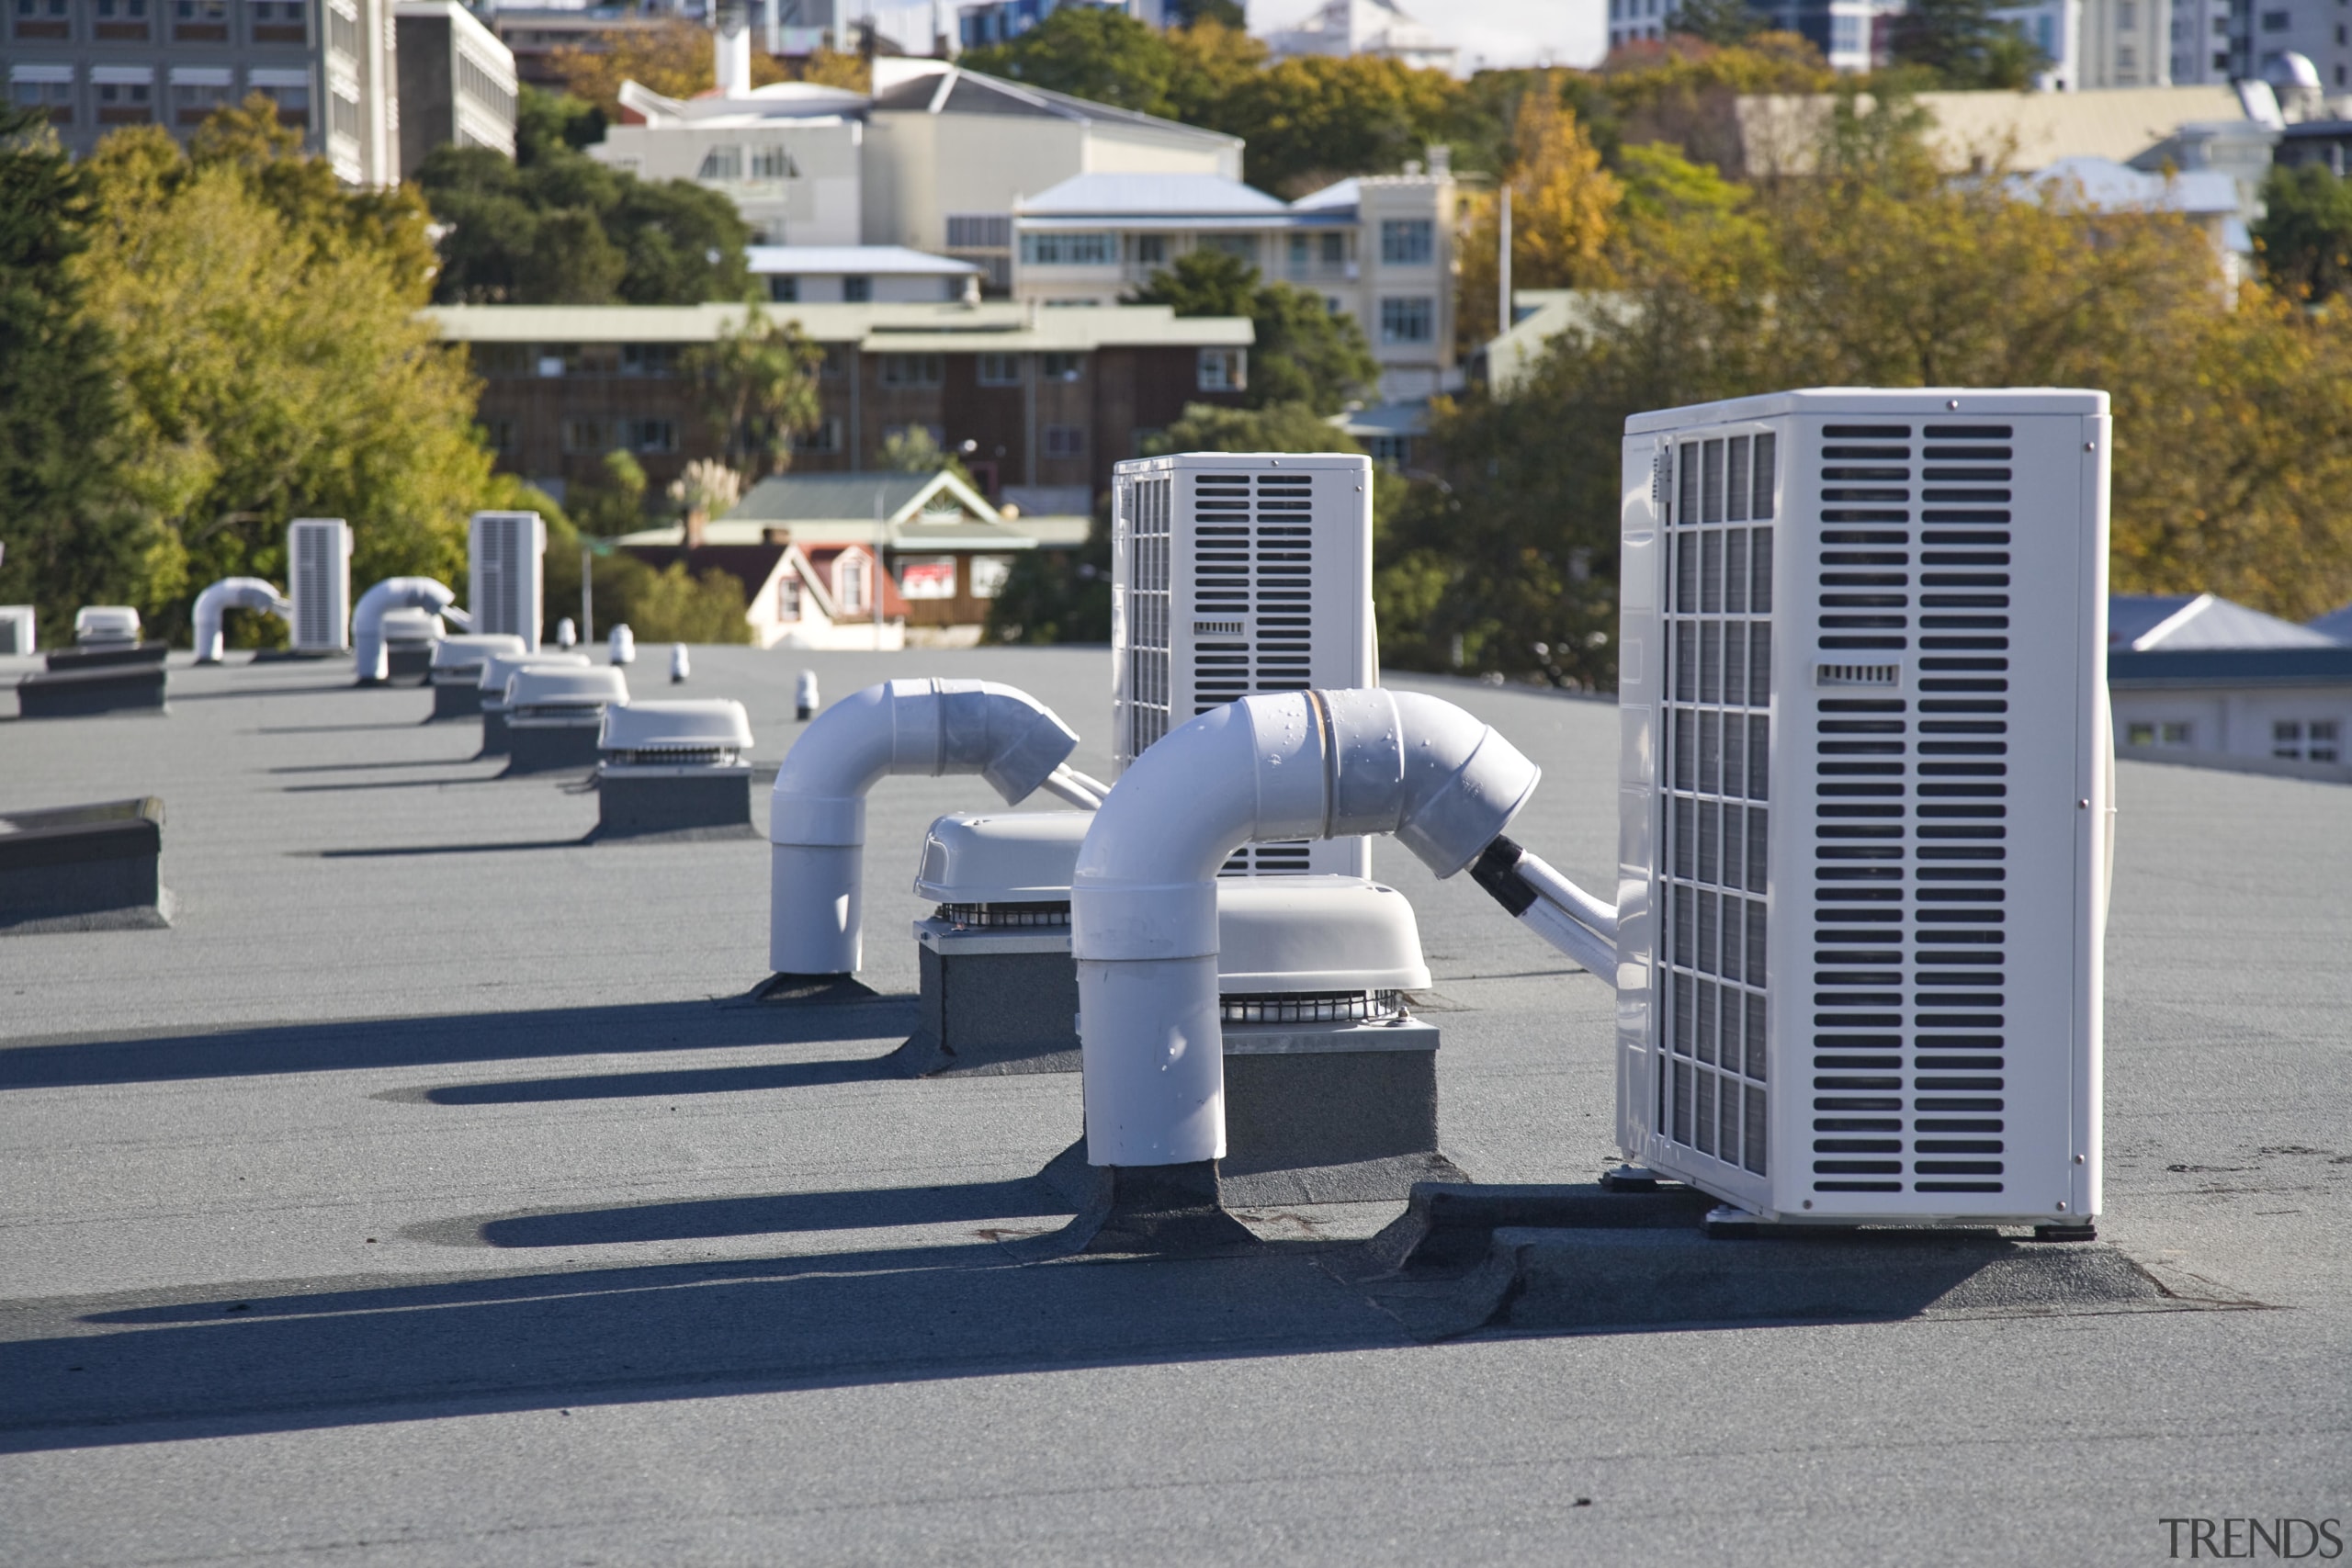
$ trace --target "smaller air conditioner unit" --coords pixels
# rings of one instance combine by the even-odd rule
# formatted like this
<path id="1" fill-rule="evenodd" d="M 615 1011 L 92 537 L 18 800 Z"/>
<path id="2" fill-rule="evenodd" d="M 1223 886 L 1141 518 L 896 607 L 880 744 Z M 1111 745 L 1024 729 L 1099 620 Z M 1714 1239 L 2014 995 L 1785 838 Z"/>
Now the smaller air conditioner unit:
<path id="1" fill-rule="evenodd" d="M 481 512 L 471 519 L 469 593 L 473 633 L 488 635 L 502 634 L 520 637 L 528 651 L 540 648 L 543 611 L 543 571 L 546 537 L 543 519 L 531 512 Z"/>
<path id="2" fill-rule="evenodd" d="M 751 766 L 746 755 L 754 742 L 743 705 L 733 700 L 711 699 L 606 705 L 598 742 L 599 837 L 619 837 L 662 833 L 705 836 L 751 836 Z"/>
<path id="3" fill-rule="evenodd" d="M 342 519 L 307 518 L 294 520 L 288 526 L 288 584 L 294 609 L 291 625 L 293 651 L 306 656 L 345 653 L 350 648 L 352 530 Z"/>
<path id="4" fill-rule="evenodd" d="M 1367 688 L 1379 682 L 1371 591 L 1373 476 L 1370 459 L 1362 456 L 1195 453 L 1122 461 L 1114 469 L 1114 759 L 1120 771 L 1169 730 L 1243 696 L 1270 692 Z M 1227 874 L 1308 873 L 1369 875 L 1369 840 L 1353 838 L 1244 846 L 1227 864 Z"/>

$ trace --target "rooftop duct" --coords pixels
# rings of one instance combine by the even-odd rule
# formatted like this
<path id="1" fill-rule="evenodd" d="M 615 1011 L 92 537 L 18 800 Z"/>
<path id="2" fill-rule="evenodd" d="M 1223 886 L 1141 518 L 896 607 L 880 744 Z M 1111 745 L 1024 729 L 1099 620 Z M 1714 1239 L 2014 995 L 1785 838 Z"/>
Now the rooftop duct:
<path id="1" fill-rule="evenodd" d="M 899 680 L 871 686 L 828 708 L 804 730 L 780 766 L 771 803 L 772 878 L 770 964 L 775 974 L 796 979 L 848 976 L 862 961 L 862 868 L 865 793 L 886 774 L 979 773 L 1012 805 L 1024 799 L 1055 774 L 1078 742 L 1074 732 L 1036 699 L 1008 686 L 971 680 Z"/>
<path id="2" fill-rule="evenodd" d="M 236 577 L 219 581 L 199 592 L 193 610 L 196 663 L 215 664 L 222 661 L 224 638 L 221 623 L 224 613 L 232 608 L 272 614 L 291 621 L 295 606 L 269 582 L 254 577 Z"/>
<path id="3" fill-rule="evenodd" d="M 445 617 L 470 629 L 470 618 L 454 607 L 455 592 L 436 581 L 420 576 L 387 579 L 372 586 L 362 597 L 353 615 L 352 628 L 355 662 L 358 682 L 364 686 L 387 683 L 392 675 L 389 647 L 395 635 L 405 640 L 413 636 L 414 617 L 403 616 L 387 626 L 387 618 L 404 611 L 419 612 L 426 618 Z"/>

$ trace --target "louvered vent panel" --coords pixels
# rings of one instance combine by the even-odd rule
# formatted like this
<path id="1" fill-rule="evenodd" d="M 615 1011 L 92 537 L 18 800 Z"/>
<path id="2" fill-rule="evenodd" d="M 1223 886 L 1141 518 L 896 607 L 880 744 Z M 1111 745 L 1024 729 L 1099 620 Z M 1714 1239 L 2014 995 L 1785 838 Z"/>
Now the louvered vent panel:
<path id="1" fill-rule="evenodd" d="M 1768 1172 L 1767 992 L 1770 706 L 1772 686 L 1772 569 L 1777 465 L 1777 437 L 1763 434 L 1680 443 L 1653 477 L 1668 539 L 1666 584 L 1667 674 L 1661 713 L 1665 754 L 1659 1000 L 1670 1052 L 1657 1083 L 1657 1127 L 1665 1137 L 1727 1165 L 1759 1175 Z"/>
<path id="2" fill-rule="evenodd" d="M 1136 480 L 1126 488 L 1129 581 L 1127 586 L 1129 749 L 1136 756 L 1168 731 L 1170 712 L 1170 545 L 1172 479 L 1159 478 Z"/>
<path id="3" fill-rule="evenodd" d="M 298 614 L 297 641 L 303 646 L 324 646 L 334 639 L 329 622 L 333 611 L 332 555 L 331 541 L 317 528 L 298 529 L 296 538 L 295 593 Z"/>

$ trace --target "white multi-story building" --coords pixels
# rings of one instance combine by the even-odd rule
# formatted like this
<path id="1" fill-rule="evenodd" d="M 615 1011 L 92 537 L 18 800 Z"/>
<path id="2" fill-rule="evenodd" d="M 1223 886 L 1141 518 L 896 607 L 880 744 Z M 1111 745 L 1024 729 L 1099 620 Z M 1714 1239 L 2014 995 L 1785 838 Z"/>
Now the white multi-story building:
<path id="1" fill-rule="evenodd" d="M 1429 172 L 1412 164 L 1405 175 L 1347 179 L 1289 204 L 1227 177 L 1204 175 L 1085 174 L 1020 202 L 1012 220 L 1019 248 L 1012 282 L 1014 298 L 1049 308 L 1113 305 L 1188 252 L 1207 249 L 1231 254 L 1255 265 L 1263 276 L 1313 289 L 1332 310 L 1357 320 L 1382 367 L 1381 396 L 1386 402 L 1425 398 L 1460 384 L 1454 355 L 1452 284 L 1457 187 L 1442 156 Z"/>
<path id="2" fill-rule="evenodd" d="M 2182 85 L 2225 83 L 2231 80 L 2231 0 L 2173 0 L 2170 26 L 2170 67 L 2172 83 Z"/>
<path id="3" fill-rule="evenodd" d="M 2258 77 L 2283 90 L 2340 96 L 2352 88 L 2352 7 L 2335 0 L 2232 0 L 2232 75 L 2242 78 Z M 2312 65 L 2313 81 L 2304 82 L 2292 62 L 2299 55 Z"/>
<path id="4" fill-rule="evenodd" d="M 1454 72 L 1460 51 L 1442 41 L 1433 30 L 1406 14 L 1395 0 L 1329 0 L 1292 28 L 1269 33 L 1266 40 L 1276 56 L 1328 55 L 1334 56 L 1366 55 L 1395 60 L 1410 66 Z"/>
<path id="5" fill-rule="evenodd" d="M 445 144 L 487 147 L 512 158 L 514 152 L 518 85 L 512 51 L 458 0 L 401 0 L 395 8 L 401 170 L 413 174 L 433 148 Z"/>
<path id="6" fill-rule="evenodd" d="M 686 179 L 729 195 L 763 244 L 840 246 L 861 244 L 865 96 L 853 91 L 796 83 L 772 85 L 731 96 L 673 100 L 631 81 L 621 87 L 620 103 L 628 122 L 609 127 L 604 141 L 588 148 L 593 158 L 646 179 Z"/>
<path id="7" fill-rule="evenodd" d="M 258 92 L 275 99 L 281 121 L 302 131 L 308 150 L 326 156 L 340 177 L 351 185 L 387 186 L 401 176 L 392 0 L 8 0 L 5 59 L 11 103 L 46 110 L 64 147 L 85 156 L 106 132 L 124 126 L 158 124 L 183 139 L 216 110 Z"/>

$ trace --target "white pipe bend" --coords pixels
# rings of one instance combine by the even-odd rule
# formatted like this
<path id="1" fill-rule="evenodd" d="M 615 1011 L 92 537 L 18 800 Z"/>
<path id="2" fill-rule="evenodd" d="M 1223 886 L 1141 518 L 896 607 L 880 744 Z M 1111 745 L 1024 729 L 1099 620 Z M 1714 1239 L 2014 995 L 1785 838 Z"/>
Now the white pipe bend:
<path id="1" fill-rule="evenodd" d="M 1076 746 L 1078 736 L 1043 704 L 1012 687 L 974 680 L 899 680 L 871 686 L 825 709 L 810 721 L 780 765 L 771 798 L 772 886 L 770 961 L 775 972 L 796 975 L 854 974 L 862 959 L 862 862 L 867 791 L 886 774 L 981 774 L 1009 804 L 1017 804 L 1046 782 Z"/>
<path id="2" fill-rule="evenodd" d="M 193 611 L 196 662 L 207 664 L 221 662 L 223 655 L 222 616 L 227 609 L 234 608 L 269 613 L 291 621 L 294 606 L 273 584 L 254 577 L 232 577 L 214 582 L 198 593 Z"/>
<path id="3" fill-rule="evenodd" d="M 367 591 L 353 611 L 352 630 L 355 662 L 361 682 L 380 682 L 389 678 L 388 649 L 382 633 L 382 620 L 389 612 L 400 609 L 421 609 L 445 617 L 463 628 L 471 626 L 470 617 L 454 607 L 455 592 L 434 579 L 420 577 L 397 577 L 379 581 Z"/>
<path id="4" fill-rule="evenodd" d="M 1173 1165 L 1222 1157 L 1225 1149 L 1215 876 L 1233 851 L 1248 841 L 1393 833 L 1442 879 L 1462 870 L 1505 829 L 1533 790 L 1540 771 L 1491 728 L 1451 704 L 1417 694 L 1370 690 L 1250 696 L 1182 725 L 1147 750 L 1116 783 L 1081 842 L 1072 886 L 1073 953 L 1078 964 L 1089 1160 L 1095 1165 Z"/>

